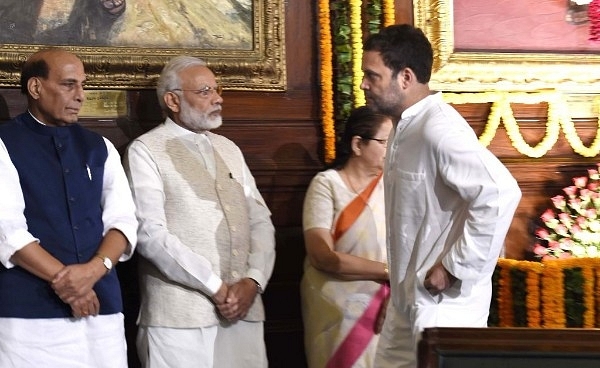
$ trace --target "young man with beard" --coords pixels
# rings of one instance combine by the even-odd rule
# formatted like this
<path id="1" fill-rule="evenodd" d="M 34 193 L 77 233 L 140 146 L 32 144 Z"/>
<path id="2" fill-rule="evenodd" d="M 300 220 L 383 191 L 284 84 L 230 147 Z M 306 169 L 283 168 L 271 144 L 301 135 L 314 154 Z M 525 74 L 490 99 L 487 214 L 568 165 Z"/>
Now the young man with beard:
<path id="1" fill-rule="evenodd" d="M 188 56 L 179 56 L 171 60 L 164 68 L 158 81 L 157 92 L 161 106 L 168 116 L 164 123 L 134 140 L 128 148 L 124 164 L 129 178 L 140 224 L 139 235 L 141 303 L 137 346 L 140 359 L 145 368 L 162 367 L 250 367 L 263 368 L 268 366 L 263 334 L 264 309 L 260 295 L 265 288 L 272 272 L 275 256 L 274 230 L 268 209 L 257 188 L 240 150 L 231 140 L 210 131 L 221 126 L 222 97 L 214 75 L 202 60 Z"/>
<path id="2" fill-rule="evenodd" d="M 365 92 L 368 105 L 378 112 L 392 116 L 395 127 L 389 139 L 384 172 L 384 183 L 391 298 L 378 348 L 375 367 L 416 367 L 416 353 L 421 331 L 428 327 L 486 327 L 492 291 L 491 277 L 521 195 L 517 182 L 501 162 L 479 143 L 474 131 L 456 110 L 442 100 L 441 93 L 432 92 L 428 85 L 432 71 L 433 49 L 422 31 L 409 25 L 393 25 L 369 37 L 365 42 L 362 64 L 364 75 L 361 87 Z"/>

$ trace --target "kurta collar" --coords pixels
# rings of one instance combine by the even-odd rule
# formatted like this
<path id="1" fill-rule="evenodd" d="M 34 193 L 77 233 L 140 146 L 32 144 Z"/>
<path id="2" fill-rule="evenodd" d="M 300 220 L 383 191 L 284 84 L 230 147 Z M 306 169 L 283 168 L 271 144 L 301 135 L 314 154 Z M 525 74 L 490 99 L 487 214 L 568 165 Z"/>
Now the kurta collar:
<path id="1" fill-rule="evenodd" d="M 208 139 L 206 132 L 197 133 L 189 130 L 177 124 L 171 119 L 167 117 L 164 124 L 171 133 L 176 137 L 183 140 L 193 143 L 197 142 L 198 139 Z"/>
<path id="2" fill-rule="evenodd" d="M 425 109 L 428 104 L 433 101 L 442 101 L 442 96 L 441 92 L 437 92 L 433 94 L 431 94 L 411 106 L 404 111 L 401 116 L 401 121 L 409 120 L 418 114 Z"/>

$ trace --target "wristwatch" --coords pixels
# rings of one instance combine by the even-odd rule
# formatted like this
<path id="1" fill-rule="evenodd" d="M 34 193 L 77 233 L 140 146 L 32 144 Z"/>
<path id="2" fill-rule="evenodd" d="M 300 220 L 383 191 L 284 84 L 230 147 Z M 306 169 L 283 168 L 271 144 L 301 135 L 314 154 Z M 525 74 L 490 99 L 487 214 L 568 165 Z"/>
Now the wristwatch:
<path id="1" fill-rule="evenodd" d="M 113 265 L 111 259 L 108 257 L 98 253 L 94 256 L 102 260 L 103 264 L 107 271 L 105 272 L 108 273 L 112 270 Z"/>

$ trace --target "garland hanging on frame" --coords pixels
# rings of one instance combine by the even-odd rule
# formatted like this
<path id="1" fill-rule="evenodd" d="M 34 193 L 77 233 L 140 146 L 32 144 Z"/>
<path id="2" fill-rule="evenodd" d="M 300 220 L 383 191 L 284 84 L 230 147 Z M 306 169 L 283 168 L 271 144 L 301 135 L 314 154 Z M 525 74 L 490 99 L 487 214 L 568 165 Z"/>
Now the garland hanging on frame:
<path id="1" fill-rule="evenodd" d="M 359 88 L 363 77 L 361 66 L 363 41 L 369 34 L 376 33 L 382 28 L 395 22 L 394 0 L 319 0 L 319 28 L 321 104 L 321 114 L 325 153 L 325 162 L 329 163 L 335 159 L 337 132 L 343 131 L 344 123 L 353 107 L 361 106 L 365 104 L 364 92 Z"/>
<path id="2" fill-rule="evenodd" d="M 360 87 L 363 76 L 361 65 L 364 39 L 384 27 L 395 23 L 394 0 L 319 0 L 319 40 L 321 100 L 321 116 L 324 141 L 324 157 L 327 164 L 335 159 L 338 134 L 344 130 L 344 124 L 352 108 L 366 104 L 364 94 Z M 504 124 L 512 145 L 517 151 L 526 156 L 536 158 L 544 156 L 557 142 L 561 128 L 567 141 L 576 154 L 586 157 L 594 157 L 600 153 L 600 99 L 595 99 L 594 104 L 595 111 L 599 114 L 598 127 L 594 141 L 588 148 L 582 142 L 568 113 L 568 107 L 563 97 L 558 93 L 481 92 L 483 93 L 444 93 L 444 99 L 450 104 L 475 103 L 492 103 L 486 126 L 479 139 L 484 146 L 488 146 L 494 138 L 500 123 Z M 545 136 L 540 143 L 533 147 L 526 142 L 520 133 L 518 124 L 514 117 L 510 103 L 519 103 L 532 104 L 548 102 L 548 117 Z"/>

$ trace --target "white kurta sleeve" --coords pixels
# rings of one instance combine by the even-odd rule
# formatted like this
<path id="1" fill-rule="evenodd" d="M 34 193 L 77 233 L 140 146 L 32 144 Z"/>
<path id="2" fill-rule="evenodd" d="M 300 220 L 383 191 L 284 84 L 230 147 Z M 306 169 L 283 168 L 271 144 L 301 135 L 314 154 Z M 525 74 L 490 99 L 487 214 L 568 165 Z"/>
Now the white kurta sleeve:
<path id="1" fill-rule="evenodd" d="M 174 281 L 203 292 L 209 295 L 214 295 L 222 285 L 222 281 L 218 275 L 213 272 L 211 263 L 204 257 L 192 251 L 168 230 L 164 206 L 165 195 L 161 178 L 157 166 L 145 145 L 139 141 L 133 141 L 129 147 L 124 162 L 125 170 L 128 176 L 139 222 L 138 237 L 138 253 L 153 263 L 165 276 Z"/>
<path id="2" fill-rule="evenodd" d="M 17 171 L 12 162 L 4 144 L 0 139 L 0 244 L 0 262 L 7 268 L 11 268 L 15 266 L 10 260 L 13 254 L 30 243 L 39 240 L 29 233 L 24 213 L 25 205 Z"/>
<path id="3" fill-rule="evenodd" d="M 467 212 L 462 234 L 441 261 L 451 274 L 462 280 L 477 280 L 483 272 L 489 272 L 495 265 L 504 243 L 505 238 L 521 196 L 521 192 L 516 181 L 508 170 L 492 153 L 485 149 L 475 140 L 466 140 L 458 134 L 450 134 L 441 141 L 439 148 L 439 170 L 446 184 L 453 188 L 459 196 L 466 204 Z"/>
<path id="4" fill-rule="evenodd" d="M 256 186 L 255 181 L 244 160 L 243 165 L 243 176 L 242 178 L 245 196 L 247 200 L 250 229 L 250 251 L 248 259 L 248 271 L 246 277 L 256 280 L 264 291 L 271 276 L 274 267 L 275 259 L 275 231 L 271 219 L 271 213 Z"/>
<path id="5" fill-rule="evenodd" d="M 135 206 L 132 198 L 127 179 L 122 166 L 120 156 L 112 143 L 104 138 L 108 152 L 108 156 L 104 166 L 104 173 L 101 204 L 103 211 L 102 218 L 104 226 L 103 235 L 112 229 L 116 229 L 122 232 L 128 240 L 128 247 L 118 261 L 127 261 L 132 255 L 137 243 L 137 231 L 138 223 L 135 216 Z"/>

